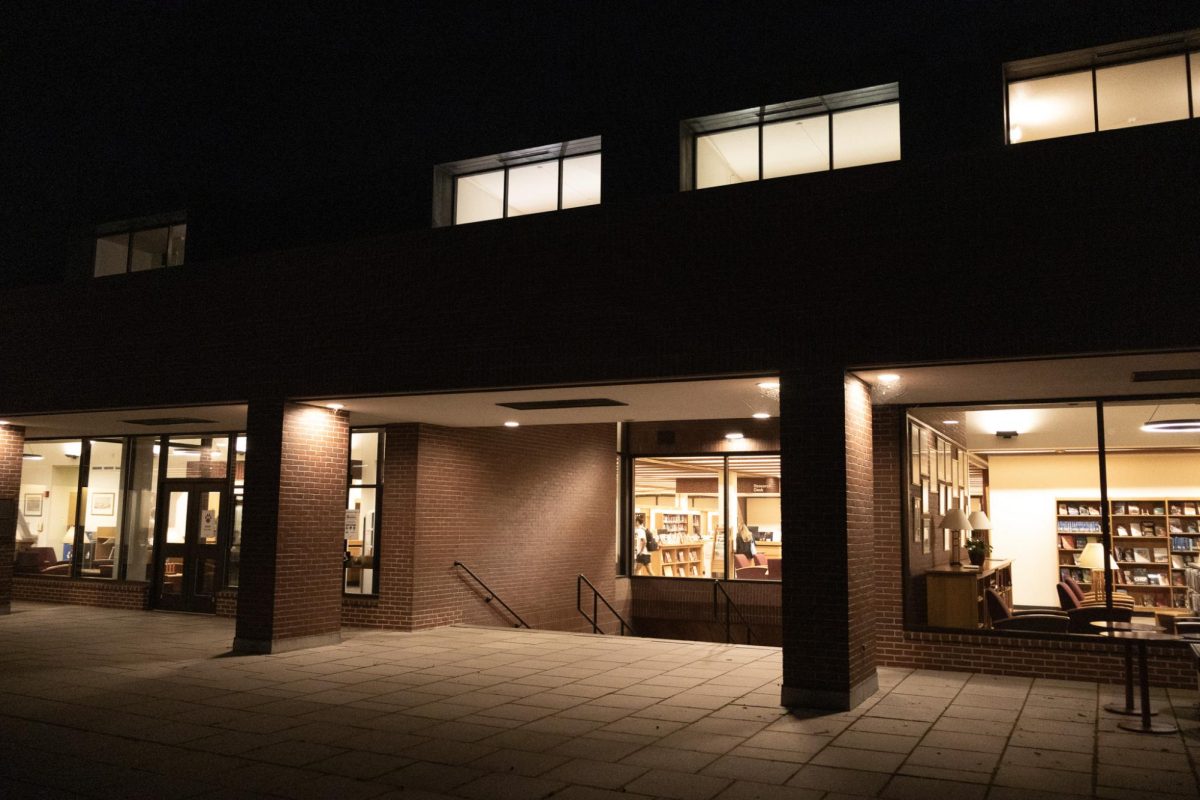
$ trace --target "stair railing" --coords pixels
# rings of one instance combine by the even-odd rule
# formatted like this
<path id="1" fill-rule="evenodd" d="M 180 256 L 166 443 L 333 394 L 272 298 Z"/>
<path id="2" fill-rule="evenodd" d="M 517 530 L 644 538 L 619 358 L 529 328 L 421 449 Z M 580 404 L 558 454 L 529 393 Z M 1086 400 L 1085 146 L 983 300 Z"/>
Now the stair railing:
<path id="1" fill-rule="evenodd" d="M 738 620 L 746 628 L 746 644 L 753 644 L 754 638 L 752 626 L 733 600 L 719 580 L 713 580 L 713 610 L 714 618 L 720 623 L 721 617 L 719 603 L 719 595 L 724 596 L 724 620 L 726 643 L 733 644 L 732 629 L 733 614 L 737 616 Z"/>
<path id="2" fill-rule="evenodd" d="M 620 625 L 620 635 L 625 636 L 628 629 L 629 635 L 636 635 L 632 625 L 625 620 L 590 581 L 583 574 L 579 574 L 577 580 L 577 610 L 592 626 L 592 632 L 600 634 L 605 633 L 599 628 L 598 615 L 599 604 L 602 603 L 616 619 Z M 584 609 L 583 604 L 583 587 L 585 583 L 592 593 L 592 610 L 590 618 Z"/>
<path id="3" fill-rule="evenodd" d="M 494 600 L 510 614 L 514 618 L 518 621 L 512 627 L 519 628 L 521 627 L 528 628 L 532 627 L 506 603 L 478 576 L 468 567 L 460 561 L 455 561 L 453 566 L 461 569 L 475 581 L 485 591 L 484 601 L 490 603 Z"/>

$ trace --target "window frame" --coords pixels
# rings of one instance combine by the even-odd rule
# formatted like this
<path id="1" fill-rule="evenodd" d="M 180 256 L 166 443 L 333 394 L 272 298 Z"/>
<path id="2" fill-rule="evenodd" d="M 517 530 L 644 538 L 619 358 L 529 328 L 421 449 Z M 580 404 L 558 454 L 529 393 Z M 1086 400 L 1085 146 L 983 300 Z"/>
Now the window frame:
<path id="1" fill-rule="evenodd" d="M 375 494 L 374 509 L 374 525 L 372 547 L 372 592 L 346 592 L 345 572 L 352 567 L 343 563 L 342 597 L 363 598 L 377 598 L 380 594 L 380 569 L 381 561 L 380 552 L 384 482 L 384 458 L 386 451 L 386 426 L 367 426 L 351 427 L 349 431 L 346 466 L 346 489 L 344 511 L 349 510 L 349 494 L 354 489 L 373 489 Z M 377 433 L 375 482 L 370 484 L 364 483 L 353 484 L 352 471 L 352 439 L 355 433 Z M 362 570 L 368 567 L 357 567 Z"/>
<path id="2" fill-rule="evenodd" d="M 635 453 L 624 450 L 621 454 L 622 475 L 621 480 L 622 496 L 620 504 L 622 516 L 622 553 L 620 558 L 622 577 L 711 582 L 718 579 L 722 582 L 765 583 L 781 583 L 781 579 L 738 579 L 732 565 L 729 525 L 729 493 L 727 489 L 721 492 L 722 525 L 726 530 L 726 542 L 722 551 L 723 575 L 720 579 L 700 576 L 673 576 L 668 578 L 635 574 L 633 562 L 633 539 L 636 508 L 636 461 L 643 458 L 675 459 L 720 457 L 722 461 L 722 486 L 728 487 L 729 459 L 747 456 L 774 456 L 782 458 L 781 449 L 764 450 L 728 452 L 722 451 L 672 452 L 667 454 L 650 452 Z"/>
<path id="3" fill-rule="evenodd" d="M 178 227 L 186 228 L 188 224 L 185 216 L 172 216 L 166 219 L 154 220 L 139 220 L 134 222 L 114 224 L 97 228 L 91 240 L 91 278 L 98 279 L 126 276 L 135 273 L 132 268 L 133 246 L 133 238 L 136 234 L 153 230 L 166 229 L 168 239 L 168 255 L 172 229 Z M 99 240 L 119 235 L 124 235 L 126 251 L 125 267 L 122 272 L 96 276 L 96 260 Z M 136 272 L 149 272 L 176 266 L 183 266 L 186 262 L 186 234 L 185 234 L 184 260 L 175 265 L 170 264 L 137 271 Z"/>

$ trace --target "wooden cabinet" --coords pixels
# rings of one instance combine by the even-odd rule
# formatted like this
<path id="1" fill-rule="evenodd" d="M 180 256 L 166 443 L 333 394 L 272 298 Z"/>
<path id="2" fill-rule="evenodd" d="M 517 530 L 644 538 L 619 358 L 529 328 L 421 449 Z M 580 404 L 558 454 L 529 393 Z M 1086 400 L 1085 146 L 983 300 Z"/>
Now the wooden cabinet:
<path id="1" fill-rule="evenodd" d="M 1011 561 L 987 560 L 980 569 L 949 567 L 930 570 L 925 573 L 926 583 L 928 624 L 934 627 L 975 629 L 990 626 L 983 592 L 988 588 L 995 590 L 1010 608 L 1012 603 Z"/>

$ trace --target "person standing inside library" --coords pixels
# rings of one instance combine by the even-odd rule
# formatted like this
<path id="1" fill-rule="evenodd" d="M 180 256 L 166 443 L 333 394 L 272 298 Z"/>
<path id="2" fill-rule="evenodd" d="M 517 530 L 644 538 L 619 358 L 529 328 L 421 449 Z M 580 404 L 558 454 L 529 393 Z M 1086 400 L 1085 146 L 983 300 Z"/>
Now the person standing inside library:
<path id="1" fill-rule="evenodd" d="M 640 574 L 653 575 L 650 569 L 651 557 L 648 547 L 648 535 L 645 525 L 645 519 L 643 514 L 637 514 L 635 518 L 634 541 L 634 575 Z"/>

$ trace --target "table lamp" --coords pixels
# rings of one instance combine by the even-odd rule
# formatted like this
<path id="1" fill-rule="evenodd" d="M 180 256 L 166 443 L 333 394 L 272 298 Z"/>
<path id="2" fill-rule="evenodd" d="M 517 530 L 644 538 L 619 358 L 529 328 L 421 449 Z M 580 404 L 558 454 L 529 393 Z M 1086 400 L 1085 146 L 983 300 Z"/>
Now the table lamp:
<path id="1" fill-rule="evenodd" d="M 1106 575 L 1103 545 L 1097 542 L 1091 542 L 1085 546 L 1076 563 L 1078 567 L 1091 570 L 1092 574 L 1091 578 L 1092 596 L 1097 599 L 1102 599 L 1104 595 L 1104 588 Z M 1115 570 L 1117 565 L 1110 555 L 1110 570 Z"/>
<path id="2" fill-rule="evenodd" d="M 960 508 L 953 508 L 944 516 L 938 525 L 939 528 L 954 531 L 952 557 L 949 566 L 958 567 L 962 566 L 960 554 L 962 531 L 972 531 L 972 526 L 966 514 Z"/>

